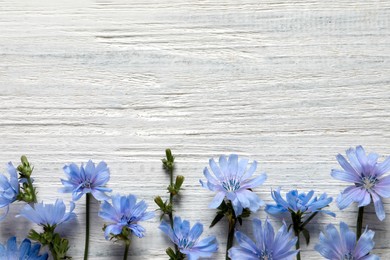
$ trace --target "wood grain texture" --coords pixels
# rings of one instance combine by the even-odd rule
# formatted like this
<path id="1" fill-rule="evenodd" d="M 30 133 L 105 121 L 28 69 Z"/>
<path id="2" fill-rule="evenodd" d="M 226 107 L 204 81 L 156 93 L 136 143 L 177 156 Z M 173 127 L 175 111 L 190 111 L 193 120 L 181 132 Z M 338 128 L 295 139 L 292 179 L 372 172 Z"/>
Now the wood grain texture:
<path id="1" fill-rule="evenodd" d="M 177 208 L 177 214 L 194 222 L 198 220 L 208 226 L 216 211 L 206 208 L 214 194 L 201 188 L 198 181 L 209 158 L 234 152 L 260 162 L 258 172 L 268 172 L 266 184 L 254 190 L 267 202 L 271 202 L 270 189 L 280 186 L 285 191 L 295 188 L 305 191 L 312 189 L 335 197 L 348 185 L 330 178 L 330 169 L 339 167 L 334 155 L 359 144 L 382 155 L 390 155 L 390 3 L 386 1 L 280 1 L 276 0 L 254 1 L 154 1 L 125 0 L 83 1 L 24 1 L 0 0 L 0 166 L 3 173 L 7 161 L 18 162 L 20 155 L 26 154 L 35 167 L 35 182 L 39 192 L 39 200 L 50 201 L 62 196 L 69 201 L 72 196 L 58 194 L 64 163 L 106 160 L 111 170 L 110 186 L 117 192 L 136 194 L 154 208 L 153 197 L 165 194 L 168 178 L 160 167 L 165 148 L 170 147 L 177 157 L 178 174 L 185 175 L 184 191 Z M 131 259 L 167 259 L 164 250 L 171 244 L 158 229 L 158 217 L 144 225 L 148 232 L 144 239 L 134 239 L 131 249 Z M 93 220 L 90 259 L 121 259 L 123 247 L 104 240 L 101 229 L 103 222 L 96 215 L 99 206 L 96 202 L 92 207 Z M 383 259 L 390 259 L 390 199 L 384 199 L 387 218 L 382 223 L 376 218 L 373 207 L 368 208 L 364 224 L 375 230 L 376 252 Z M 321 259 L 313 249 L 319 233 L 327 223 L 338 223 L 341 219 L 354 227 L 357 211 L 353 205 L 342 212 L 333 205 L 331 209 L 337 211 L 337 219 L 322 215 L 311 227 L 313 242 L 302 250 L 303 259 Z M 61 230 L 71 239 L 70 254 L 76 259 L 83 259 L 85 204 L 83 199 L 77 205 L 78 222 Z M 23 205 L 15 202 L 11 208 L 9 216 L 0 225 L 0 239 L 2 243 L 12 234 L 22 239 L 33 226 L 23 219 L 13 219 Z M 221 243 L 219 253 L 212 259 L 223 259 L 226 226 L 222 224 L 211 229 L 205 228 L 204 235 L 215 234 Z M 262 208 L 255 216 L 264 219 L 266 215 Z M 247 230 L 251 224 L 247 221 L 242 229 Z"/>

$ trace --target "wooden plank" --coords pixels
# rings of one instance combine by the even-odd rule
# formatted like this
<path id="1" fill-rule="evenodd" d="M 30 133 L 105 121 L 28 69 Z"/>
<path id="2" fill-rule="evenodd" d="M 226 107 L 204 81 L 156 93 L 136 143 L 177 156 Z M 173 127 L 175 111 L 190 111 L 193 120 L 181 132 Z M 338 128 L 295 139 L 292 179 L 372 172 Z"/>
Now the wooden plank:
<path id="1" fill-rule="evenodd" d="M 117 192 L 136 194 L 154 208 L 153 197 L 164 194 L 168 181 L 160 162 L 165 148 L 171 147 L 177 157 L 178 173 L 185 175 L 184 191 L 176 213 L 192 221 L 200 221 L 207 226 L 216 212 L 206 207 L 214 195 L 201 188 L 198 181 L 209 158 L 233 152 L 259 161 L 259 172 L 268 172 L 268 181 L 255 191 L 267 202 L 271 202 L 270 189 L 281 186 L 284 191 L 294 188 L 306 191 L 312 189 L 336 197 L 346 184 L 330 178 L 330 169 L 339 167 L 334 155 L 359 144 L 382 155 L 390 155 L 389 112 L 390 76 L 390 3 L 386 1 L 358 1 L 346 0 L 329 3 L 320 1 L 211 1 L 62 1 L 16 1 L 2 0 L 0 4 L 0 163 L 2 173 L 8 160 L 17 163 L 21 154 L 26 154 L 35 166 L 35 178 L 40 200 L 51 201 L 61 196 L 70 201 L 71 196 L 57 193 L 63 173 L 62 168 L 65 163 L 106 160 L 111 170 L 110 186 Z M 144 224 L 148 233 L 142 240 L 134 239 L 131 249 L 132 259 L 166 259 L 164 251 L 171 244 L 158 229 L 158 218 Z M 105 241 L 101 229 L 103 222 L 96 215 L 99 206 L 95 203 L 92 209 L 91 259 L 120 259 L 124 247 Z M 383 259 L 390 259 L 390 200 L 384 199 L 387 219 L 382 222 L 376 219 L 373 208 L 369 207 L 364 223 L 377 232 L 375 253 Z M 334 204 L 331 209 L 337 211 L 337 218 L 321 217 L 311 226 L 313 242 L 307 247 L 303 247 L 303 259 L 320 259 L 320 255 L 313 250 L 319 233 L 327 223 L 338 223 L 341 219 L 354 227 L 357 213 L 355 206 L 340 212 Z M 32 225 L 22 219 L 13 219 L 23 204 L 14 203 L 6 220 L 0 224 L 0 239 L 2 243 L 11 235 L 25 237 Z M 77 260 L 83 257 L 85 202 L 80 200 L 77 204 L 78 221 L 72 230 L 63 230 L 71 240 L 70 254 Z M 205 235 L 216 234 L 220 243 L 220 251 L 213 259 L 223 259 L 226 226 L 220 225 L 212 229 L 205 228 Z M 255 216 L 263 219 L 267 216 L 261 209 Z M 248 230 L 251 223 L 245 222 L 244 230 Z"/>

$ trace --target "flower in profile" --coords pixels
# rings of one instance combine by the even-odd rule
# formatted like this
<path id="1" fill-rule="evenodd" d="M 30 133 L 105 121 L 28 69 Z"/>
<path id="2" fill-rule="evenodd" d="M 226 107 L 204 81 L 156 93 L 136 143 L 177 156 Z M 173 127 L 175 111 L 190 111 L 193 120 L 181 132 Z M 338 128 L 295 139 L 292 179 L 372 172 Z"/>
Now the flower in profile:
<path id="1" fill-rule="evenodd" d="M 40 255 L 39 254 L 39 253 L 41 246 L 40 244 L 34 244 L 32 247 L 31 242 L 29 239 L 24 239 L 19 248 L 18 248 L 16 240 L 16 237 L 12 237 L 8 239 L 7 244 L 6 246 L 0 244 L 0 255 L 1 259 L 17 260 L 21 259 L 32 260 L 44 260 L 48 259 L 48 255 L 47 253 Z"/>
<path id="2" fill-rule="evenodd" d="M 154 212 L 146 212 L 147 204 L 143 200 L 137 203 L 136 201 L 137 199 L 135 195 L 122 196 L 119 194 L 112 196 L 112 204 L 106 201 L 102 202 L 101 208 L 98 214 L 100 217 L 112 223 L 105 227 L 105 238 L 108 239 L 110 234 L 114 236 L 119 235 L 123 233 L 124 229 L 128 229 L 133 234 L 140 238 L 144 236 L 145 229 L 140 225 L 139 226 L 138 222 L 143 221 L 150 219 L 154 217 Z M 125 232 L 126 234 L 129 232 Z"/>
<path id="3" fill-rule="evenodd" d="M 106 163 L 102 161 L 96 166 L 90 159 L 85 166 L 82 164 L 80 168 L 75 164 L 73 162 L 69 165 L 65 165 L 63 169 L 68 178 L 68 180 L 61 179 L 62 184 L 66 187 L 60 189 L 60 192 L 68 193 L 72 193 L 73 200 L 76 201 L 82 197 L 85 193 L 91 193 L 97 200 L 102 201 L 109 199 L 109 197 L 104 193 L 113 191 L 105 186 L 109 180 L 110 176 L 109 170 Z"/>
<path id="4" fill-rule="evenodd" d="M 314 191 L 312 190 L 307 193 L 300 193 L 296 190 L 289 191 L 286 195 L 286 200 L 282 198 L 280 192 L 280 188 L 279 188 L 271 192 L 272 197 L 276 203 L 276 205 L 272 205 L 268 204 L 265 209 L 266 212 L 276 217 L 282 216 L 286 213 L 294 213 L 303 217 L 309 216 L 317 212 L 322 212 L 329 215 L 335 217 L 335 214 L 332 212 L 327 210 L 323 210 L 323 208 L 328 206 L 333 200 L 331 197 L 327 197 L 326 193 L 324 193 L 318 197 L 313 197 Z"/>
<path id="5" fill-rule="evenodd" d="M 177 245 L 181 253 L 185 254 L 189 260 L 195 260 L 201 257 L 211 257 L 212 254 L 218 250 L 218 246 L 216 238 L 214 236 L 210 236 L 198 242 L 200 236 L 203 231 L 203 225 L 198 222 L 191 228 L 190 226 L 190 222 L 186 220 L 182 221 L 181 217 L 175 217 L 173 224 L 173 230 L 170 224 L 164 221 L 160 224 L 159 228 L 170 238 L 173 243 Z"/>
<path id="6" fill-rule="evenodd" d="M 296 244 L 297 238 L 292 235 L 292 231 L 289 232 L 285 222 L 275 236 L 274 230 L 270 222 L 266 220 L 263 227 L 261 220 L 257 219 L 253 219 L 253 231 L 256 242 L 253 241 L 243 233 L 239 231 L 235 231 L 235 237 L 239 244 L 239 246 L 233 247 L 228 252 L 229 256 L 232 260 L 249 259 L 275 259 L 292 260 L 297 254 L 299 250 L 292 250 L 292 247 Z"/>
<path id="7" fill-rule="evenodd" d="M 356 241 L 356 234 L 348 228 L 347 224 L 343 222 L 340 222 L 340 234 L 337 230 L 334 225 L 330 224 L 327 225 L 325 234 L 321 232 L 319 239 L 319 243 L 315 246 L 315 250 L 321 254 L 324 258 L 333 260 L 336 259 L 345 260 L 343 259 L 360 260 L 379 260 L 380 258 L 375 255 L 369 254 L 372 249 L 373 249 L 375 244 L 373 240 L 374 232 L 366 229 L 363 233 L 358 241 Z"/>
<path id="8" fill-rule="evenodd" d="M 385 218 L 385 213 L 381 197 L 386 198 L 390 198 L 390 175 L 383 177 L 386 172 L 390 171 L 390 157 L 388 157 L 381 163 L 377 162 L 379 156 L 374 153 L 369 153 L 367 156 L 362 146 L 357 146 L 356 149 L 351 148 L 346 151 L 348 160 L 339 153 L 336 158 L 343 170 L 339 170 L 333 169 L 331 172 L 332 177 L 339 180 L 353 183 L 353 185 L 348 187 L 341 193 L 337 199 L 337 204 L 341 210 L 346 208 L 353 202 L 357 202 L 359 207 L 363 207 L 371 203 L 371 198 L 374 203 L 376 214 L 381 221 Z"/>
<path id="9" fill-rule="evenodd" d="M 19 193 L 19 186 L 18 177 L 16 169 L 10 161 L 7 165 L 7 169 L 10 176 L 10 177 L 9 181 L 8 178 L 2 174 L 0 174 L 0 208 L 5 208 L 5 212 L 0 217 L 0 221 L 4 219 L 6 216 L 9 210 L 9 205 L 15 201 L 16 200 Z"/>
<path id="10" fill-rule="evenodd" d="M 231 201 L 236 216 L 241 215 L 244 208 L 248 208 L 253 212 L 257 211 L 264 203 L 256 194 L 250 190 L 260 185 L 266 180 L 267 176 L 266 174 L 262 174 L 254 178 L 250 178 L 256 170 L 257 163 L 255 160 L 247 170 L 248 159 L 242 159 L 238 160 L 238 156 L 234 154 L 231 154 L 228 159 L 223 154 L 219 159 L 219 165 L 212 159 L 209 160 L 209 165 L 214 175 L 211 175 L 207 167 L 204 170 L 204 175 L 207 179 L 206 183 L 200 180 L 201 186 L 217 193 L 213 200 L 208 207 L 212 208 L 216 208 L 220 206 L 225 197 Z"/>
<path id="11" fill-rule="evenodd" d="M 43 202 L 34 204 L 34 208 L 27 204 L 21 211 L 19 216 L 21 216 L 31 221 L 32 222 L 42 226 L 51 227 L 56 226 L 65 222 L 75 219 L 76 215 L 73 211 L 76 205 L 72 202 L 70 202 L 70 211 L 66 213 L 66 206 L 62 200 L 57 199 L 54 204 L 44 204 Z"/>

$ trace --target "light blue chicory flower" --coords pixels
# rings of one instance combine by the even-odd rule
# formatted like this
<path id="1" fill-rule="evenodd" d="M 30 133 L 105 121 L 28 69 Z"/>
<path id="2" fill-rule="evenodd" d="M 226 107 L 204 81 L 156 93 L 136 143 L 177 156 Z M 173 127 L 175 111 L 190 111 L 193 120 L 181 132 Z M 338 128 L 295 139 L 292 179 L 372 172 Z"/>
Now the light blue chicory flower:
<path id="1" fill-rule="evenodd" d="M 371 203 L 371 199 L 373 200 L 377 217 L 382 221 L 385 217 L 385 213 L 381 199 L 381 197 L 386 198 L 390 198 L 390 175 L 383 177 L 381 176 L 390 170 L 390 157 L 388 157 L 381 163 L 377 162 L 379 156 L 374 153 L 369 153 L 367 156 L 364 149 L 362 146 L 357 146 L 356 149 L 351 148 L 346 151 L 349 161 L 339 153 L 336 158 L 343 170 L 339 170 L 333 169 L 331 172 L 332 177 L 339 180 L 353 183 L 353 185 L 348 187 L 341 193 L 337 199 L 337 204 L 341 210 L 346 208 L 353 202 L 357 202 L 359 207 L 365 206 Z"/>
<path id="2" fill-rule="evenodd" d="M 19 193 L 19 186 L 18 177 L 16 169 L 10 161 L 7 165 L 7 169 L 10 176 L 10 177 L 9 181 L 8 179 L 5 175 L 1 174 L 0 175 L 0 208 L 5 208 L 5 209 L 4 213 L 0 216 L 0 221 L 4 219 L 6 216 L 9 210 L 9 205 L 15 201 L 16 200 Z"/>
<path id="3" fill-rule="evenodd" d="M 137 223 L 140 221 L 144 221 L 150 219 L 154 217 L 154 212 L 146 212 L 147 204 L 143 200 L 137 203 L 136 202 L 137 199 L 135 195 L 122 196 L 118 194 L 113 196 L 112 197 L 112 204 L 106 201 L 102 202 L 101 208 L 98 214 L 101 218 L 113 223 L 108 225 L 105 229 L 105 238 L 108 239 L 110 234 L 117 235 L 121 233 L 123 228 L 126 227 L 135 235 L 140 238 L 144 236 L 145 229 Z"/>
<path id="4" fill-rule="evenodd" d="M 280 191 L 280 187 L 271 193 L 276 205 L 272 205 L 268 204 L 265 209 L 267 213 L 276 217 L 283 217 L 285 213 L 292 213 L 299 214 L 303 216 L 309 216 L 317 212 L 322 212 L 329 215 L 335 217 L 335 215 L 332 211 L 324 210 L 322 209 L 327 206 L 331 203 L 333 199 L 331 197 L 327 197 L 326 193 L 324 193 L 319 197 L 313 197 L 314 191 L 312 190 L 307 193 L 300 193 L 296 190 L 289 191 L 286 195 L 286 200 L 281 197 Z"/>
<path id="5" fill-rule="evenodd" d="M 255 178 L 250 179 L 257 167 L 257 163 L 255 160 L 247 170 L 248 159 L 242 159 L 238 160 L 238 156 L 234 154 L 231 154 L 228 159 L 223 154 L 219 159 L 219 165 L 212 159 L 209 160 L 209 165 L 214 175 L 213 177 L 206 166 L 204 170 L 204 175 L 207 179 L 206 183 L 200 180 L 201 186 L 217 193 L 213 200 L 208 207 L 213 208 L 217 208 L 221 204 L 225 197 L 232 202 L 232 204 L 236 217 L 240 216 L 244 208 L 248 208 L 253 212 L 257 211 L 264 203 L 255 193 L 250 190 L 262 184 L 266 180 L 267 176 L 265 173 Z"/>
<path id="6" fill-rule="evenodd" d="M 185 254 L 189 260 L 195 260 L 201 257 L 211 257 L 212 254 L 218 250 L 218 246 L 216 238 L 214 236 L 210 236 L 198 242 L 200 236 L 203 231 L 203 225 L 198 222 L 191 228 L 190 226 L 190 222 L 186 220 L 182 221 L 181 218 L 176 216 L 174 219 L 173 230 L 170 224 L 164 221 L 160 224 L 159 228 L 167 235 L 173 243 L 177 245 L 181 253 Z"/>
<path id="7" fill-rule="evenodd" d="M 48 254 L 46 253 L 39 255 L 39 253 L 41 246 L 42 245 L 38 244 L 31 245 L 31 241 L 28 239 L 24 239 L 19 248 L 18 248 L 16 240 L 16 237 L 10 237 L 7 242 L 6 246 L 0 244 L 0 258 L 2 259 L 15 260 L 44 260 L 48 259 Z"/>
<path id="8" fill-rule="evenodd" d="M 72 193 L 73 200 L 76 201 L 82 197 L 85 193 L 91 193 L 97 200 L 102 201 L 109 199 L 109 197 L 104 193 L 113 191 L 108 188 L 104 187 L 109 180 L 110 176 L 109 170 L 106 163 L 102 161 L 96 166 L 90 159 L 85 166 L 82 164 L 80 168 L 74 163 L 64 166 L 63 169 L 68 178 L 68 180 L 61 179 L 62 184 L 66 187 L 60 189 L 60 192 L 68 193 Z"/>
<path id="9" fill-rule="evenodd" d="M 285 222 L 276 235 L 272 226 L 268 219 L 265 222 L 263 227 L 261 220 L 257 219 L 253 219 L 253 231 L 256 242 L 253 241 L 243 233 L 239 231 L 235 231 L 235 237 L 240 246 L 232 247 L 228 252 L 229 257 L 233 260 L 254 260 L 263 259 L 292 260 L 297 255 L 298 251 L 296 250 L 290 250 L 296 245 L 297 238 L 292 235 L 292 230 L 289 232 Z"/>
<path id="10" fill-rule="evenodd" d="M 76 205 L 72 202 L 70 202 L 70 211 L 66 213 L 66 206 L 62 200 L 57 199 L 54 204 L 35 203 L 33 208 L 27 204 L 21 211 L 17 217 L 21 216 L 39 225 L 53 227 L 76 218 L 76 214 L 73 211 Z"/>
<path id="11" fill-rule="evenodd" d="M 375 255 L 369 254 L 372 249 L 373 249 L 375 244 L 373 240 L 374 232 L 366 229 L 361 236 L 357 242 L 356 239 L 356 234 L 348 228 L 347 224 L 343 222 L 340 222 L 340 234 L 332 223 L 327 225 L 325 234 L 321 232 L 319 239 L 319 243 L 315 245 L 315 250 L 319 252 L 324 258 L 334 260 L 379 260 L 380 258 Z"/>

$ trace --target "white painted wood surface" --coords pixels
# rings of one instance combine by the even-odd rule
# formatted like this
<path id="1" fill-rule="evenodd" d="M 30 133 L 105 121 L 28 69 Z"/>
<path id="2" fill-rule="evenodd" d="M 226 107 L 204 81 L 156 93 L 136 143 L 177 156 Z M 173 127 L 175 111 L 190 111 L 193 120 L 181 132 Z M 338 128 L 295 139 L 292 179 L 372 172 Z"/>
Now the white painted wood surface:
<path id="1" fill-rule="evenodd" d="M 50 201 L 62 196 L 68 201 L 72 196 L 56 193 L 61 186 L 62 168 L 65 163 L 106 160 L 111 170 L 110 186 L 117 192 L 135 194 L 146 201 L 154 209 L 153 196 L 165 194 L 168 178 L 162 170 L 160 160 L 164 155 L 164 149 L 170 146 L 177 157 L 178 174 L 186 175 L 185 190 L 175 213 L 192 221 L 200 220 L 207 227 L 216 211 L 206 208 L 214 194 L 201 188 L 198 181 L 209 158 L 234 152 L 259 161 L 258 173 L 265 171 L 269 177 L 264 185 L 255 190 L 266 202 L 271 202 L 270 189 L 281 186 L 284 192 L 294 187 L 306 192 L 311 189 L 335 196 L 348 185 L 330 178 L 330 168 L 339 168 L 334 156 L 350 147 L 360 144 L 383 155 L 390 155 L 390 36 L 390 1 L 279 1 L 275 0 L 259 1 L 144 1 L 24 1 L 0 0 L 0 166 L 3 173 L 7 161 L 18 162 L 20 155 L 26 154 L 35 166 L 34 176 L 39 192 L 39 200 Z M 158 217 L 146 224 L 147 234 L 144 239 L 134 239 L 131 249 L 131 259 L 167 259 L 164 250 L 171 244 L 158 229 Z M 96 215 L 99 206 L 94 203 L 90 259 L 122 259 L 123 247 L 104 240 L 101 228 L 103 223 Z M 390 199 L 384 201 L 387 217 L 382 223 L 375 216 L 373 207 L 368 208 L 364 223 L 375 231 L 376 253 L 384 259 L 390 259 Z M 313 242 L 307 247 L 303 247 L 303 259 L 320 259 L 320 255 L 313 250 L 320 230 L 328 223 L 338 223 L 341 219 L 354 227 L 357 211 L 352 206 L 342 212 L 332 205 L 337 214 L 335 219 L 323 216 L 310 226 Z M 83 259 L 85 205 L 83 200 L 77 204 L 78 222 L 65 232 L 71 241 L 70 254 L 76 259 Z M 33 226 L 26 221 L 12 218 L 23 205 L 15 202 L 7 219 L 0 224 L 1 243 L 12 234 L 22 239 Z M 213 259 L 223 259 L 226 227 L 222 224 L 212 229 L 205 228 L 204 235 L 216 234 L 220 243 L 220 249 Z M 262 208 L 255 216 L 266 218 Z"/>

